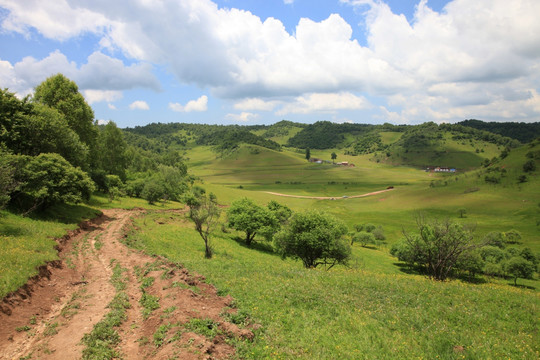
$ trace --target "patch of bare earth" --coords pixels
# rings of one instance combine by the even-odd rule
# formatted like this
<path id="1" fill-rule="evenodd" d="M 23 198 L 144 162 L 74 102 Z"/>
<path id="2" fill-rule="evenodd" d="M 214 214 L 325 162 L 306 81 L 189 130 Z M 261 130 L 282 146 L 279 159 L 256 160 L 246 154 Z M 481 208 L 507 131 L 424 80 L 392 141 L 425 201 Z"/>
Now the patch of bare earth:
<path id="1" fill-rule="evenodd" d="M 251 339 L 254 333 L 227 320 L 235 311 L 232 298 L 218 296 L 215 287 L 205 283 L 203 277 L 189 272 L 180 266 L 129 248 L 121 242 L 132 219 L 143 211 L 105 210 L 103 216 L 82 225 L 80 230 L 71 233 L 60 241 L 60 260 L 49 264 L 40 270 L 40 274 L 17 292 L 4 298 L 0 305 L 0 359 L 82 359 L 84 346 L 81 341 L 110 310 L 107 305 L 111 302 L 117 291 L 110 281 L 114 267 L 118 264 L 125 269 L 126 289 L 130 304 L 125 321 L 116 329 L 121 339 L 115 350 L 127 359 L 221 359 L 231 357 L 236 352 L 231 343 L 233 339 Z"/>

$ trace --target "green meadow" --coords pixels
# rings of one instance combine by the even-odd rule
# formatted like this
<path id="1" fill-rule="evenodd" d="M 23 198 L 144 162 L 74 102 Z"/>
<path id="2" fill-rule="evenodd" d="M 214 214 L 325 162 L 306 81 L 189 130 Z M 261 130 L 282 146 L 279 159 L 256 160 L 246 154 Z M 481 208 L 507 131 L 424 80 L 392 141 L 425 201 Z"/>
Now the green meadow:
<path id="1" fill-rule="evenodd" d="M 340 267 L 327 271 L 320 269 L 304 269 L 299 262 L 284 260 L 272 253 L 264 242 L 248 249 L 235 233 L 216 233 L 213 239 L 215 255 L 211 260 L 205 260 L 202 241 L 189 222 L 181 215 L 150 214 L 136 221 L 139 230 L 127 237 L 130 244 L 147 252 L 164 256 L 206 276 L 207 282 L 214 284 L 222 295 L 229 294 L 235 298 L 240 311 L 247 314 L 253 322 L 261 325 L 253 342 L 238 343 L 240 359 L 384 359 L 388 358 L 411 359 L 497 359 L 501 358 L 537 359 L 539 354 L 538 323 L 539 297 L 536 291 L 525 288 L 517 288 L 498 282 L 475 284 L 459 281 L 436 282 L 421 276 L 402 273 L 387 252 L 353 246 L 353 258 L 349 267 Z"/>

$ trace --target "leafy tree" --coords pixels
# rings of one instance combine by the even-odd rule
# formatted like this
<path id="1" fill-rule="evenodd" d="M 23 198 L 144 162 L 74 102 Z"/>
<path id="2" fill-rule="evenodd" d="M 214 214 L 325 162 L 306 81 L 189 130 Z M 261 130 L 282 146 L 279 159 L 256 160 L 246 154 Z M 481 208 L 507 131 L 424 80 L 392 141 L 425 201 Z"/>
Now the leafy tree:
<path id="1" fill-rule="evenodd" d="M 273 212 L 266 208 L 258 206 L 251 200 L 247 198 L 243 198 L 233 202 L 227 212 L 229 227 L 239 231 L 244 231 L 246 234 L 246 245 L 251 246 L 256 234 L 262 229 L 265 233 L 270 228 L 277 230 L 278 225 L 278 221 Z"/>
<path id="2" fill-rule="evenodd" d="M 34 101 L 38 103 L 44 104 L 57 110 L 63 114 L 69 125 L 79 136 L 80 140 L 86 144 L 91 148 L 95 147 L 97 136 L 97 131 L 93 123 L 94 115 L 92 110 L 78 90 L 76 83 L 70 80 L 61 74 L 57 74 L 48 78 L 35 88 Z"/>
<path id="3" fill-rule="evenodd" d="M 26 157 L 27 162 L 19 175 L 21 184 L 20 191 L 34 199 L 34 204 L 29 211 L 39 208 L 44 208 L 57 203 L 76 203 L 89 199 L 95 188 L 94 184 L 87 174 L 80 169 L 74 167 L 62 157 L 57 154 L 41 154 L 34 158 Z"/>
<path id="4" fill-rule="evenodd" d="M 308 160 L 309 161 L 311 157 L 310 150 L 309 148 L 306 148 L 305 155 L 306 160 Z"/>
<path id="5" fill-rule="evenodd" d="M 337 154 L 334 152 L 332 152 L 331 157 L 332 161 L 334 162 L 337 157 Z"/>
<path id="6" fill-rule="evenodd" d="M 213 253 L 210 240 L 211 234 L 219 222 L 220 210 L 218 206 L 216 197 L 211 193 L 207 195 L 204 189 L 196 187 L 192 192 L 185 197 L 185 201 L 189 209 L 188 218 L 194 223 L 196 231 L 199 233 L 205 244 L 205 258 L 211 258 Z"/>
<path id="7" fill-rule="evenodd" d="M 522 236 L 520 232 L 514 229 L 512 229 L 502 234 L 503 236 L 504 241 L 508 244 L 515 244 L 519 243 L 522 238 Z"/>
<path id="8" fill-rule="evenodd" d="M 11 193 L 17 188 L 17 183 L 15 180 L 15 168 L 10 160 L 10 155 L 0 147 L 0 209 L 2 209 L 6 206 L 9 201 L 11 197 Z"/>
<path id="9" fill-rule="evenodd" d="M 468 271 L 472 278 L 477 274 L 482 272 L 484 268 L 485 263 L 478 249 L 474 249 L 476 250 L 466 252 L 461 255 L 458 259 L 456 265 L 456 269 L 463 271 Z"/>
<path id="10" fill-rule="evenodd" d="M 342 237 L 347 233 L 347 229 L 344 223 L 327 214 L 313 210 L 308 211 L 294 214 L 285 228 L 277 234 L 274 240 L 274 246 L 283 258 L 290 257 L 301 260 L 305 268 L 314 268 L 320 265 L 326 265 L 328 270 L 337 264 L 346 264 L 351 252 L 351 248 Z"/>
<path id="11" fill-rule="evenodd" d="M 99 146 L 100 168 L 104 170 L 107 174 L 119 176 L 122 181 L 126 181 L 126 170 L 128 162 L 127 153 L 127 144 L 124 139 L 122 131 L 118 128 L 114 122 L 109 121 L 109 123 L 103 127 L 99 135 Z"/>
<path id="12" fill-rule="evenodd" d="M 185 182 L 185 172 L 181 169 L 176 168 L 171 166 L 163 165 L 159 165 L 158 170 L 154 177 L 156 182 L 157 181 L 163 186 L 164 190 L 164 195 L 170 200 L 178 201 L 181 199 L 181 195 L 187 190 L 187 185 Z"/>
<path id="13" fill-rule="evenodd" d="M 464 208 L 460 208 L 459 210 L 458 208 L 458 212 L 460 216 L 460 218 L 464 218 L 464 216 L 467 212 L 468 211 Z"/>
<path id="14" fill-rule="evenodd" d="M 412 254 L 411 259 L 426 270 L 429 276 L 437 280 L 445 280 L 449 275 L 460 259 L 464 254 L 480 246 L 472 242 L 473 239 L 471 231 L 449 220 L 428 222 L 422 217 L 418 217 L 417 222 L 419 233 L 415 234 L 404 233 L 404 245 Z"/>
<path id="15" fill-rule="evenodd" d="M 375 236 L 371 233 L 365 231 L 361 231 L 354 234 L 352 240 L 354 242 L 360 243 L 361 246 L 364 247 L 370 244 L 375 244 L 376 242 Z"/>
<path id="16" fill-rule="evenodd" d="M 286 223 L 288 221 L 292 214 L 292 210 L 288 207 L 285 205 L 279 203 L 274 200 L 271 200 L 267 205 L 267 207 L 274 215 L 277 219 L 280 224 L 282 225 Z"/>
<path id="17" fill-rule="evenodd" d="M 511 258 L 504 264 L 504 268 L 507 273 L 514 278 L 514 285 L 517 285 L 517 279 L 519 278 L 528 279 L 532 279 L 535 269 L 535 267 L 533 263 L 527 260 L 520 256 L 516 256 Z"/>
<path id="18" fill-rule="evenodd" d="M 523 171 L 526 172 L 532 172 L 536 170 L 536 165 L 535 161 L 531 159 L 531 160 L 526 161 L 523 166 Z"/>
<path id="19" fill-rule="evenodd" d="M 158 201 L 162 199 L 165 194 L 165 189 L 163 185 L 158 181 L 154 179 L 150 179 L 145 185 L 141 193 L 142 198 L 148 201 L 149 204 L 153 204 Z"/>
<path id="20" fill-rule="evenodd" d="M 382 227 L 380 226 L 379 226 L 371 232 L 374 236 L 377 241 L 384 241 L 386 238 L 385 234 L 384 236 L 384 231 Z"/>
<path id="21" fill-rule="evenodd" d="M 36 156 L 42 153 L 58 153 L 73 165 L 82 167 L 86 166 L 88 154 L 88 147 L 80 141 L 78 136 L 69 126 L 63 115 L 56 110 L 45 105 L 29 103 L 26 99 L 20 100 L 13 94 L 3 89 L 0 93 L 0 103 L 5 107 L 0 107 L 0 141 L 15 154 Z"/>

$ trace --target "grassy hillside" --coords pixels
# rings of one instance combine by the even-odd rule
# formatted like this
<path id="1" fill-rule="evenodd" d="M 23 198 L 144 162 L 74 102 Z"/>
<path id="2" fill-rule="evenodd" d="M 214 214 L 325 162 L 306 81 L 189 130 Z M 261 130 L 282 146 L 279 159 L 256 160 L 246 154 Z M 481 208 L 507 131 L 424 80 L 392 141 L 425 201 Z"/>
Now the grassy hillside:
<path id="1" fill-rule="evenodd" d="M 469 284 L 458 281 L 446 282 L 435 282 L 423 277 L 401 273 L 389 256 L 382 254 L 374 257 L 375 251 L 354 246 L 351 267 L 339 267 L 331 271 L 304 269 L 298 261 L 282 260 L 263 245 L 250 249 L 235 240 L 236 233 L 214 235 L 215 258 L 204 260 L 202 240 L 181 215 L 173 217 L 155 214 L 136 221 L 141 230 L 132 234 L 127 240 L 134 246 L 185 264 L 188 268 L 205 275 L 208 281 L 216 285 L 221 294 L 231 294 L 236 300 L 241 312 L 262 326 L 252 343 L 241 344 L 240 357 L 248 359 L 344 359 L 348 358 L 363 359 L 387 358 L 414 359 L 422 358 L 435 359 L 536 358 L 539 350 L 536 333 L 538 326 L 537 310 L 540 303 L 537 294 L 524 288 L 515 288 L 502 284 Z"/>

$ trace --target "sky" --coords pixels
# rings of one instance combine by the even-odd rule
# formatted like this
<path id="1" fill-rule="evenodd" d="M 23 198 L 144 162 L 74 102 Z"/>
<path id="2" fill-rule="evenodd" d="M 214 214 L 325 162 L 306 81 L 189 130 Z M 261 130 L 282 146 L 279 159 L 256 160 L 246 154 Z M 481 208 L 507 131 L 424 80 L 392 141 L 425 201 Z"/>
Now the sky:
<path id="1" fill-rule="evenodd" d="M 272 124 L 283 119 L 305 123 L 327 120 L 332 122 L 414 124 L 430 121 L 451 123 L 466 120 L 537 122 L 540 116 L 540 0 L 162 0 L 0 0 L 0 85 L 21 97 L 32 93 L 34 88 L 48 77 L 60 72 L 76 82 L 100 123 L 112 120 L 121 127 L 141 126 L 153 122 L 175 122 L 221 124 Z"/>

